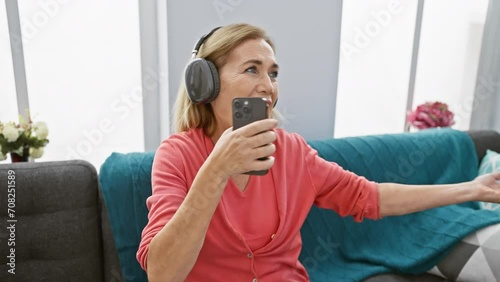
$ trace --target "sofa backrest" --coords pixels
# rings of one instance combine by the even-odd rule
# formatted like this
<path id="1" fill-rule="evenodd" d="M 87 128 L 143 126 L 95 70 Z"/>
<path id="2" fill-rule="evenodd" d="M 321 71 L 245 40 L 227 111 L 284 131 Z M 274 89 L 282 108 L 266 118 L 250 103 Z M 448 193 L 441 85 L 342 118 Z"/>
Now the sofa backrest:
<path id="1" fill-rule="evenodd" d="M 485 155 L 487 148 L 496 152 L 500 152 L 500 133 L 490 130 L 475 130 L 467 132 L 473 141 L 475 146 L 476 151 L 479 161 L 481 161 Z"/>
<path id="2" fill-rule="evenodd" d="M 0 281 L 117 281 L 121 275 L 119 267 L 108 271 L 105 266 L 106 261 L 101 228 L 101 213 L 97 172 L 90 163 L 83 161 L 58 161 L 60 162 L 0 164 L 0 182 L 2 186 L 0 197 L 0 220 L 13 228 L 8 230 L 4 228 L 0 231 Z M 13 181 L 11 187 L 10 196 L 7 195 L 7 181 Z M 15 266 L 15 275 L 7 272 Z M 116 280 L 112 280 L 113 276 L 112 271 L 114 271 Z M 13 208 L 8 210 L 8 203 Z M 17 220 L 10 223 L 6 220 Z M 16 215 L 11 218 L 10 213 Z M 7 258 L 8 255 L 16 258 Z"/>
<path id="3" fill-rule="evenodd" d="M 310 146 L 318 151 L 319 156 L 329 161 L 335 162 L 345 169 L 366 177 L 371 180 L 378 182 L 392 182 L 410 184 L 426 184 L 449 183 L 468 181 L 477 175 L 477 171 L 472 171 L 467 168 L 478 168 L 478 162 L 474 144 L 469 136 L 464 132 L 448 129 L 429 129 L 423 131 L 407 134 L 391 134 L 317 140 L 309 141 Z"/>

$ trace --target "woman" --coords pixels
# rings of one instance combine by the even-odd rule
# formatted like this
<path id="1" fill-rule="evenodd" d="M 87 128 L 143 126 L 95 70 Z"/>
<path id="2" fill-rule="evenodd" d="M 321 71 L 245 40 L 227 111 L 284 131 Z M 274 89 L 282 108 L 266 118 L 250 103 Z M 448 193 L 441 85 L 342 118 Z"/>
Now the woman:
<path id="1" fill-rule="evenodd" d="M 262 29 L 246 24 L 238 24 L 222 27 L 201 40 L 198 56 L 214 63 L 220 79 L 220 91 L 213 101 L 203 104 L 194 104 L 189 98 L 184 85 L 180 87 L 176 106 L 175 121 L 177 132 L 162 143 L 155 156 L 152 175 L 153 193 L 148 200 L 149 222 L 144 230 L 137 258 L 152 281 L 280 281 L 283 276 L 298 281 L 308 281 L 308 275 L 298 259 L 301 248 L 300 228 L 313 204 L 336 211 L 343 216 L 351 215 L 358 221 L 367 218 L 377 219 L 388 215 L 400 215 L 435 207 L 474 200 L 500 202 L 500 174 L 483 176 L 471 182 L 451 185 L 420 186 L 371 182 L 320 158 L 299 135 L 289 133 L 277 128 L 278 122 L 272 118 L 256 122 L 232 131 L 232 100 L 236 97 L 263 97 L 273 106 L 278 98 L 278 65 L 275 58 L 274 44 Z M 249 176 L 243 172 L 266 169 L 270 172 L 263 176 Z M 416 197 L 430 200 L 426 202 L 414 201 Z"/>

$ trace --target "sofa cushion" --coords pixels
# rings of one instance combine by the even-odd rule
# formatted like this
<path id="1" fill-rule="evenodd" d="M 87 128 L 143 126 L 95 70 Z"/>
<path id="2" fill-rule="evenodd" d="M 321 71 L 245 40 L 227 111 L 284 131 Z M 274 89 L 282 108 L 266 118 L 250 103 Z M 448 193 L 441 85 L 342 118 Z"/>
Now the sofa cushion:
<path id="1" fill-rule="evenodd" d="M 35 163 L 21 163 L 0 165 L 0 182 L 2 186 L 0 201 L 0 221 L 7 222 L 7 190 L 8 170 L 15 172 L 15 239 L 15 271 L 15 275 L 8 274 L 7 255 L 11 252 L 5 239 L 11 236 L 4 227 L 0 232 L 0 254 L 0 281 L 103 281 L 102 243 L 100 229 L 100 215 L 97 173 L 92 165 L 84 161 L 63 161 L 59 162 Z"/>
<path id="2" fill-rule="evenodd" d="M 452 281 L 500 281 L 500 224 L 496 224 L 482 229 L 468 236 L 456 245 L 446 258 L 441 261 L 437 266 L 433 268 L 430 272 L 437 275 L 448 279 Z"/>

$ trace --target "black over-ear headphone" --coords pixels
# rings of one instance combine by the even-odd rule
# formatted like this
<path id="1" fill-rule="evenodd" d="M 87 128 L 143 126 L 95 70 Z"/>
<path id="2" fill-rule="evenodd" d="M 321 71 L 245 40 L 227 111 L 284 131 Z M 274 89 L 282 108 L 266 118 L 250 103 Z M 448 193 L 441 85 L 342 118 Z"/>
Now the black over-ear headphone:
<path id="1" fill-rule="evenodd" d="M 203 58 L 195 58 L 202 44 L 217 30 L 222 27 L 217 27 L 199 39 L 195 45 L 192 52 L 192 61 L 186 66 L 185 75 L 185 84 L 188 96 L 191 101 L 196 104 L 204 104 L 212 102 L 218 96 L 220 89 L 220 81 L 218 72 L 215 64 L 210 61 Z"/>

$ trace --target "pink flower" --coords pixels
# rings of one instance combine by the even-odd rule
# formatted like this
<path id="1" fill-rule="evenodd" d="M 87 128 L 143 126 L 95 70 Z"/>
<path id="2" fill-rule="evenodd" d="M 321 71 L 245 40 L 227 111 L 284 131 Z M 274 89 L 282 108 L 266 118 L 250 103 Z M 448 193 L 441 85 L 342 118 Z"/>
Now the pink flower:
<path id="1" fill-rule="evenodd" d="M 415 111 L 409 111 L 407 114 L 407 121 L 410 125 L 415 127 L 419 129 L 431 128 L 436 127 L 448 127 L 454 124 L 454 114 L 448 109 L 448 105 L 444 103 L 438 102 L 426 102 L 425 104 L 419 105 Z"/>

